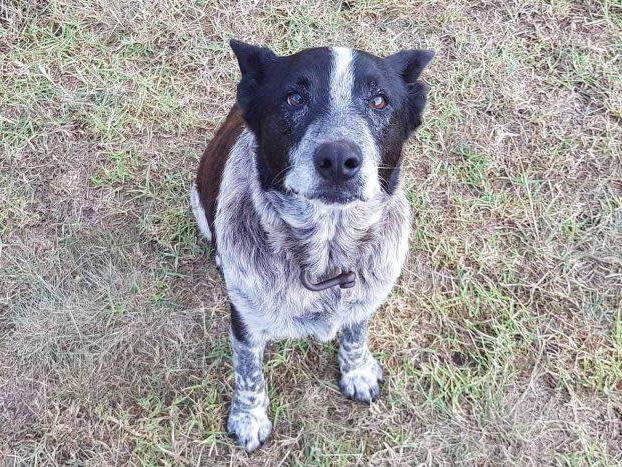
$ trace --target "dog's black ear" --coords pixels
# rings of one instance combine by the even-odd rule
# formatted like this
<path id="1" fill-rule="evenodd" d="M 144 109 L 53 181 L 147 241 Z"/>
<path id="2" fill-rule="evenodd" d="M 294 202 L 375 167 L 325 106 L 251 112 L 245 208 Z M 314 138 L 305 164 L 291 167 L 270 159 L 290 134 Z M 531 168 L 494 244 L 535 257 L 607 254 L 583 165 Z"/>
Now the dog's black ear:
<path id="1" fill-rule="evenodd" d="M 242 77 L 238 87 L 238 103 L 244 109 L 247 107 L 254 91 L 264 78 L 267 64 L 271 61 L 275 60 L 277 57 L 271 50 L 265 47 L 258 47 L 235 40 L 231 38 L 230 45 L 237 58 Z"/>
<path id="2" fill-rule="evenodd" d="M 426 103 L 428 91 L 428 86 L 421 81 L 417 81 L 423 70 L 430 62 L 434 56 L 434 51 L 430 50 L 423 50 L 413 49 L 398 52 L 385 58 L 390 67 L 398 73 L 406 83 L 408 91 L 408 104 L 407 109 L 408 123 L 408 133 L 417 128 L 422 123 L 422 114 Z"/>
<path id="3" fill-rule="evenodd" d="M 414 83 L 419 77 L 424 68 L 428 65 L 436 53 L 431 50 L 426 50 L 412 49 L 398 52 L 385 58 L 391 67 L 399 73 L 408 84 Z"/>
<path id="4" fill-rule="evenodd" d="M 242 77 L 252 77 L 258 81 L 261 80 L 264 69 L 267 62 L 276 58 L 276 56 L 269 48 L 255 46 L 233 39 L 230 40 L 230 45 L 237 58 Z"/>

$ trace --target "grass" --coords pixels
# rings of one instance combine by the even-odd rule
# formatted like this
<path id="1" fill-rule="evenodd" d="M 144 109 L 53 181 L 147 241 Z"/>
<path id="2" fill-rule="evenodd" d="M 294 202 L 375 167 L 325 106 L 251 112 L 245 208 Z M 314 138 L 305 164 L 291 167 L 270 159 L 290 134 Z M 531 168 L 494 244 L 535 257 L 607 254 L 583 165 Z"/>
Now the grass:
<path id="1" fill-rule="evenodd" d="M 622 99 L 622 5 L 616 0 L 524 2 L 371 1 L 325 2 L 131 1 L 7 0 L 0 3 L 0 459 L 7 464 L 354 464 L 520 464 L 607 465 L 622 462 Z M 335 344 L 287 342 L 272 345 L 265 363 L 275 430 L 269 443 L 251 457 L 237 449 L 223 431 L 232 382 L 227 334 L 228 308 L 223 285 L 188 210 L 188 190 L 202 150 L 233 102 L 238 69 L 225 41 L 231 37 L 268 45 L 281 54 L 320 44 L 344 44 L 382 54 L 409 47 L 435 48 L 438 57 L 424 75 L 432 89 L 426 122 L 406 150 L 405 181 L 414 216 L 410 259 L 399 284 L 372 324 L 371 346 L 386 369 L 383 397 L 369 408 L 354 404 L 338 395 Z"/>

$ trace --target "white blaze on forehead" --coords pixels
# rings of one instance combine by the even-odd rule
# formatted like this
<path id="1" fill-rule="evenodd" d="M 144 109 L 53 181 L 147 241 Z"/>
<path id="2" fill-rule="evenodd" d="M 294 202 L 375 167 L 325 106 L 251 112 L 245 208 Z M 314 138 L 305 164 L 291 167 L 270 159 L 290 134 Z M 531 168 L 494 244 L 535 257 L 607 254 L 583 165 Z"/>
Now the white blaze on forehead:
<path id="1" fill-rule="evenodd" d="M 352 96 L 352 90 L 354 83 L 353 63 L 354 53 L 352 49 L 341 47 L 335 47 L 331 49 L 333 58 L 333 64 L 331 72 L 331 91 L 330 89 L 332 105 L 338 109 L 346 109 L 350 104 Z"/>

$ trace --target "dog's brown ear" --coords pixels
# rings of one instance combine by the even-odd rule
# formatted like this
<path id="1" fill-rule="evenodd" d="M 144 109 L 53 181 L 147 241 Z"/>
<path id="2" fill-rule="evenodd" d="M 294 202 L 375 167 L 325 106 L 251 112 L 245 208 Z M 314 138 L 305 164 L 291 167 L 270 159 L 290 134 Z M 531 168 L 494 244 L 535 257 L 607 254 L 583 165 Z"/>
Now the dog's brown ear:
<path id="1" fill-rule="evenodd" d="M 398 52 L 385 58 L 389 65 L 399 73 L 408 84 L 414 83 L 419 77 L 424 68 L 428 65 L 436 53 L 431 50 L 426 50 L 412 49 Z"/>
<path id="2" fill-rule="evenodd" d="M 268 48 L 255 46 L 234 39 L 230 39 L 230 45 L 238 61 L 243 80 L 246 76 L 259 82 L 261 80 L 266 63 L 269 61 L 277 58 L 275 54 Z"/>

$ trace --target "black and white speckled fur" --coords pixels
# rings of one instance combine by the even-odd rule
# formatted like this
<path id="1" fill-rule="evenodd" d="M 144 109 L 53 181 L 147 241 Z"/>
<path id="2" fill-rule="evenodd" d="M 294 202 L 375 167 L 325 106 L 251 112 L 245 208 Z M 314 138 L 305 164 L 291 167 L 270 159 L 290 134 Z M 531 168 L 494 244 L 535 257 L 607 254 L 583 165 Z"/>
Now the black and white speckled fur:
<path id="1" fill-rule="evenodd" d="M 314 337 L 325 342 L 340 334 L 339 365 L 341 372 L 340 389 L 347 397 L 368 403 L 378 396 L 382 370 L 367 348 L 367 322 L 387 296 L 398 278 L 407 254 L 410 222 L 409 205 L 398 180 L 388 191 L 383 185 L 378 174 L 383 161 L 379 138 L 375 136 L 370 120 L 351 110 L 355 52 L 348 49 L 332 49 L 333 59 L 330 81 L 331 107 L 304 130 L 304 135 L 289 152 L 289 167 L 280 189 L 267 189 L 261 180 L 258 142 L 251 128 L 245 129 L 233 147 L 223 172 L 215 219 L 218 261 L 221 266 L 232 307 L 232 329 L 231 336 L 236 386 L 228 422 L 228 429 L 245 449 L 252 451 L 264 442 L 272 429 L 267 414 L 268 401 L 262 369 L 264 346 L 272 340 Z M 327 203 L 310 195 L 318 188 L 309 155 L 319 143 L 336 139 L 354 139 L 362 148 L 364 156 L 355 199 L 344 203 Z M 356 284 L 350 289 L 331 288 L 320 292 L 307 290 L 299 279 L 302 268 L 306 269 L 315 283 L 344 271 L 355 271 Z M 193 210 L 203 235 L 211 236 L 197 193 L 193 189 L 192 200 Z M 432 58 L 425 56 L 421 68 Z M 412 129 L 404 131 L 403 141 Z"/>
<path id="2" fill-rule="evenodd" d="M 300 338 L 311 336 L 323 341 L 331 340 L 344 328 L 353 330 L 342 334 L 342 343 L 347 342 L 340 350 L 339 357 L 342 374 L 340 385 L 346 395 L 362 401 L 370 401 L 378 395 L 378 381 L 383 374 L 366 347 L 366 322 L 386 297 L 399 276 L 408 249 L 409 207 L 402 190 L 398 190 L 391 196 L 379 193 L 372 199 L 338 207 L 330 207 L 299 197 L 285 196 L 276 192 L 265 192 L 260 187 L 253 169 L 249 170 L 248 157 L 254 155 L 254 136 L 246 131 L 236 145 L 225 169 L 216 219 L 219 258 L 231 302 L 241 317 L 246 331 L 244 344 L 233 336 L 233 349 L 236 356 L 236 381 L 246 381 L 243 385 L 237 384 L 228 428 L 247 449 L 251 450 L 261 443 L 269 431 L 266 416 L 256 404 L 252 410 L 246 410 L 248 404 L 237 402 L 242 391 L 248 398 L 249 381 L 262 374 L 259 364 L 265 343 L 273 340 Z M 321 292 L 307 291 L 298 279 L 303 265 L 311 271 L 311 276 L 315 282 L 344 270 L 356 271 L 357 281 L 353 289 L 332 288 Z M 263 380 L 253 397 L 256 401 L 267 400 Z M 255 429 L 248 428 L 251 421 Z"/>
<path id="3" fill-rule="evenodd" d="M 219 257 L 231 301 L 242 317 L 246 327 L 252 330 L 251 338 L 257 341 L 313 336 L 324 341 L 332 339 L 343 325 L 356 323 L 368 318 L 387 295 L 398 276 L 406 254 L 409 223 L 409 207 L 401 189 L 391 196 L 380 193 L 367 202 L 354 202 L 344 206 L 326 206 L 297 196 L 263 191 L 259 185 L 251 163 L 249 171 L 248 157 L 254 154 L 254 136 L 246 131 L 235 147 L 224 172 L 223 185 L 216 218 Z M 353 289 L 332 288 L 321 292 L 308 291 L 300 282 L 301 267 L 307 267 L 314 282 L 336 274 L 341 270 L 356 270 L 357 280 Z"/>

